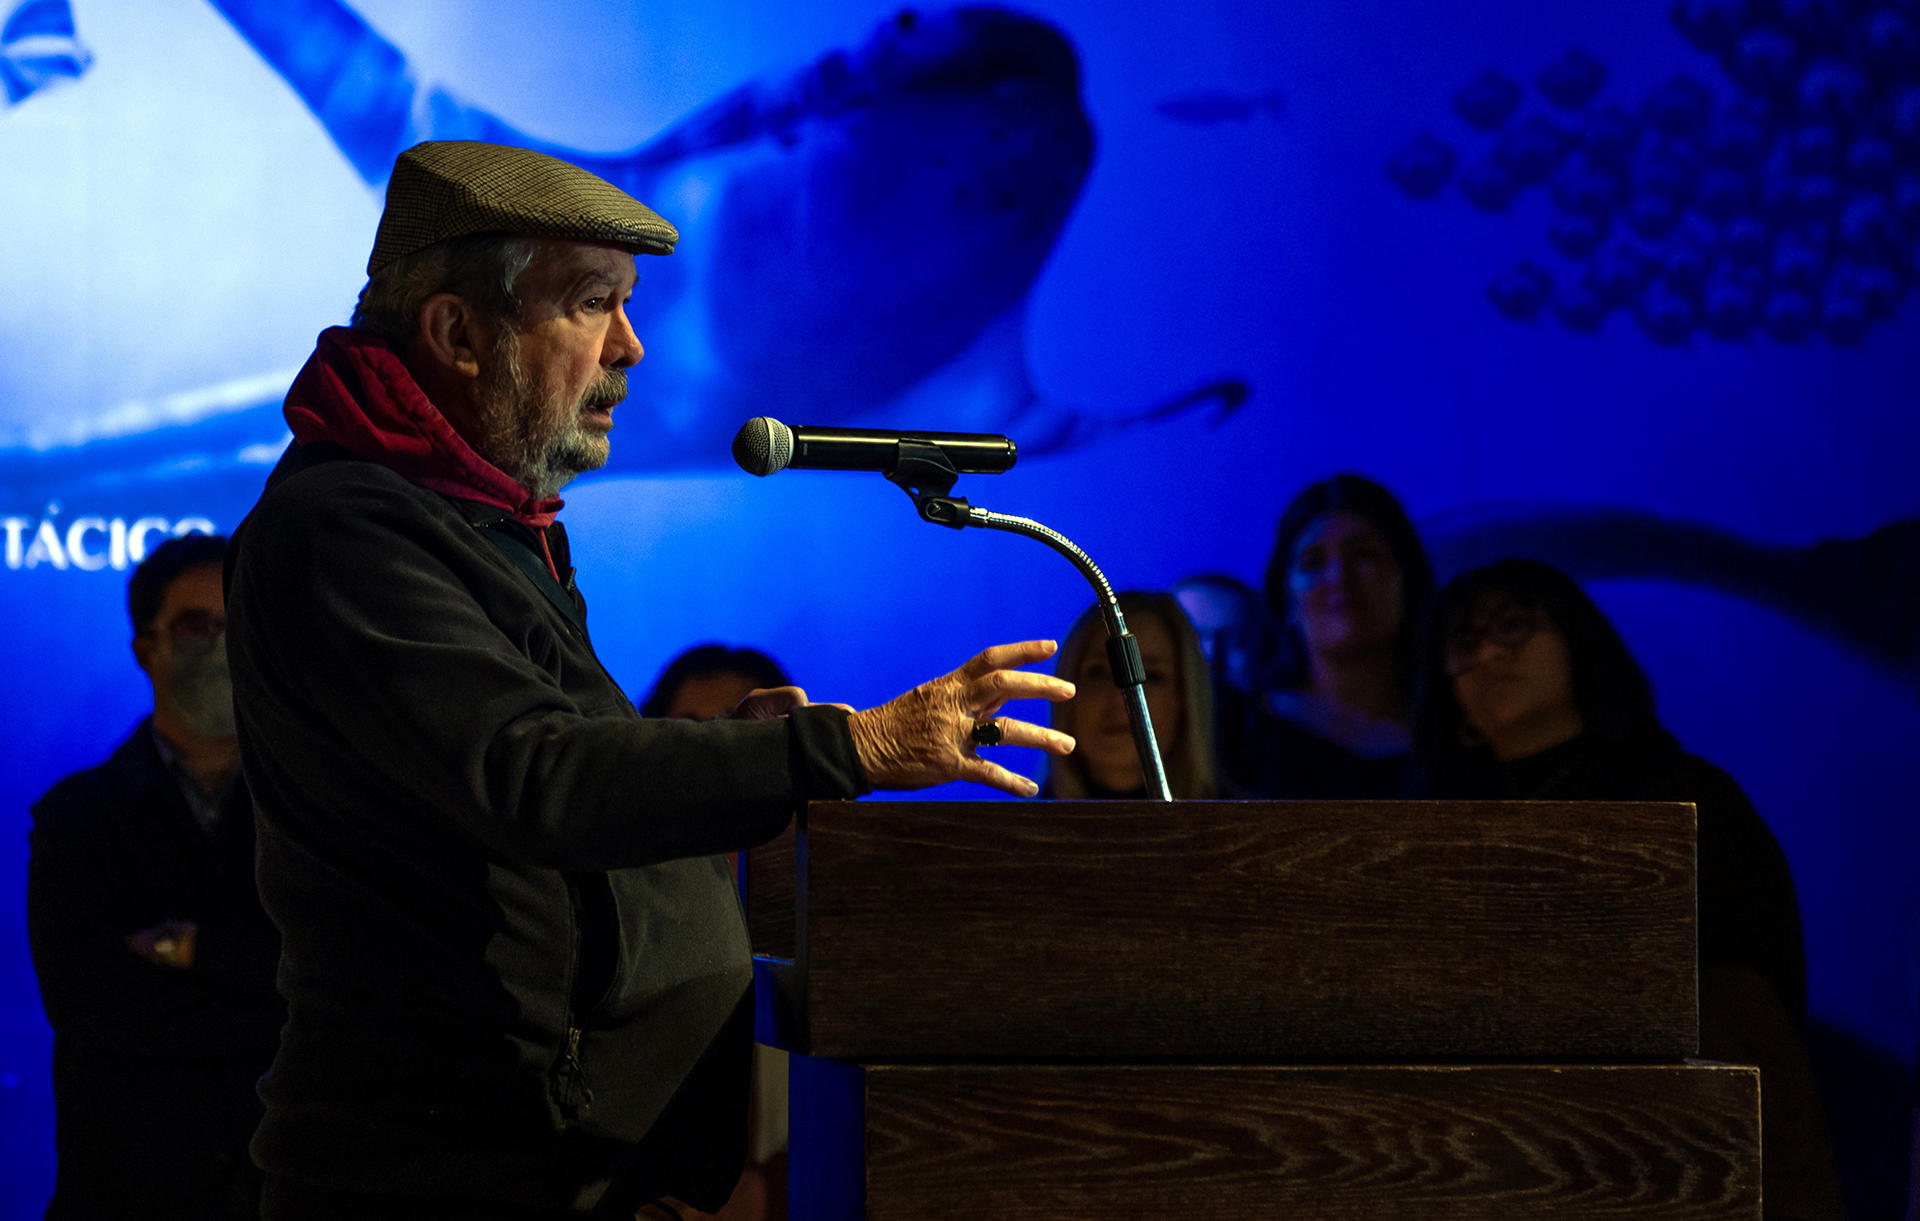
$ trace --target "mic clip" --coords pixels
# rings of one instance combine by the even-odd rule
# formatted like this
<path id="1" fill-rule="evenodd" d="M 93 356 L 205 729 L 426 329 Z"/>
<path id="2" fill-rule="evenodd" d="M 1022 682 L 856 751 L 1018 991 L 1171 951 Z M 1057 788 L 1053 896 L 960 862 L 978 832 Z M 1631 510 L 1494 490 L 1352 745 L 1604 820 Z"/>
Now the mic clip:
<path id="1" fill-rule="evenodd" d="M 921 518 L 930 523 L 961 529 L 970 524 L 971 507 L 965 498 L 954 498 L 949 495 L 959 475 L 942 449 L 935 444 L 903 438 L 899 443 L 897 457 L 884 477 L 903 489 L 913 501 Z"/>

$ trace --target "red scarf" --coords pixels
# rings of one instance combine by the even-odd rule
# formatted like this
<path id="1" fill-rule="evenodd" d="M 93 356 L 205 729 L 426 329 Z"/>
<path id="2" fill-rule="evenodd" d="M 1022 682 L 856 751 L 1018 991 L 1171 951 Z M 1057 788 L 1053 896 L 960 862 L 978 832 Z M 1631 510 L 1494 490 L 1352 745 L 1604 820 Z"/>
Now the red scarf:
<path id="1" fill-rule="evenodd" d="M 321 332 L 315 350 L 289 390 L 283 412 L 297 443 L 330 442 L 361 458 L 387 466 L 412 483 L 445 495 L 473 500 L 506 510 L 544 536 L 564 502 L 553 496 L 539 501 L 526 487 L 477 454 L 429 400 L 399 356 L 386 341 L 367 331 L 337 327 Z"/>

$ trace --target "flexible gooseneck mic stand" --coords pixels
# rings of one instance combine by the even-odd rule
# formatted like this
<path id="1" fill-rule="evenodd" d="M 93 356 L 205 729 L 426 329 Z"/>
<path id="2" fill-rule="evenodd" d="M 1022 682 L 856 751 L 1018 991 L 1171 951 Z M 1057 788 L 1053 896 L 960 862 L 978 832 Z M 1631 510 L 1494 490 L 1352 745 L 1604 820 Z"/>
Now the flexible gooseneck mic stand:
<path id="1" fill-rule="evenodd" d="M 1136 638 L 1128 632 L 1115 593 L 1101 570 L 1081 548 L 1055 530 L 1031 519 L 1003 514 L 970 505 L 966 499 L 949 496 L 959 475 L 939 446 L 902 438 L 897 461 L 885 476 L 908 493 L 923 520 L 958 530 L 971 526 L 1005 531 L 1038 540 L 1068 559 L 1093 586 L 1108 635 L 1106 646 L 1113 680 L 1125 699 L 1133 737 L 1149 797 L 1162 801 L 1173 801 L 1144 692 L 1145 675 Z"/>

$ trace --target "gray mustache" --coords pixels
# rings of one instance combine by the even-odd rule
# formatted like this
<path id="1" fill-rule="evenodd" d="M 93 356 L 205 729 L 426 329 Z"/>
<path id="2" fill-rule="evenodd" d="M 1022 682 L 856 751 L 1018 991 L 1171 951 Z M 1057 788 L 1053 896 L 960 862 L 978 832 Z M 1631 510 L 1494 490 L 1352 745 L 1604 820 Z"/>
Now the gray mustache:
<path id="1" fill-rule="evenodd" d="M 600 378 L 585 396 L 585 403 L 590 407 L 613 406 L 623 401 L 627 394 L 627 377 L 625 369 L 610 369 L 604 371 Z"/>

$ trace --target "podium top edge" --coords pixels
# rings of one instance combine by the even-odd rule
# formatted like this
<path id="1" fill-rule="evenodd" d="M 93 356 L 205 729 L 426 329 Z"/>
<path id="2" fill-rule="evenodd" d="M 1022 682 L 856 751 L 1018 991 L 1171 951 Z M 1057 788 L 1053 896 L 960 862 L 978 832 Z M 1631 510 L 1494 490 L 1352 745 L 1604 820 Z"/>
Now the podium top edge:
<path id="1" fill-rule="evenodd" d="M 1694 810 L 1697 803 L 1684 801 L 1526 799 L 1522 800 L 1413 799 L 1364 800 L 1346 799 L 1231 799 L 1181 800 L 1169 803 L 1145 799 L 1097 799 L 963 800 L 868 797 L 859 800 L 808 801 L 807 810 L 825 812 L 885 809 L 931 811 L 954 808 L 1011 811 L 1038 809 L 1072 813 L 1163 813 L 1169 810 L 1238 812 L 1256 808 L 1293 812 L 1363 809 L 1414 813 L 1441 810 L 1480 811 L 1538 811 L 1567 808 L 1595 811 L 1661 811 Z"/>

